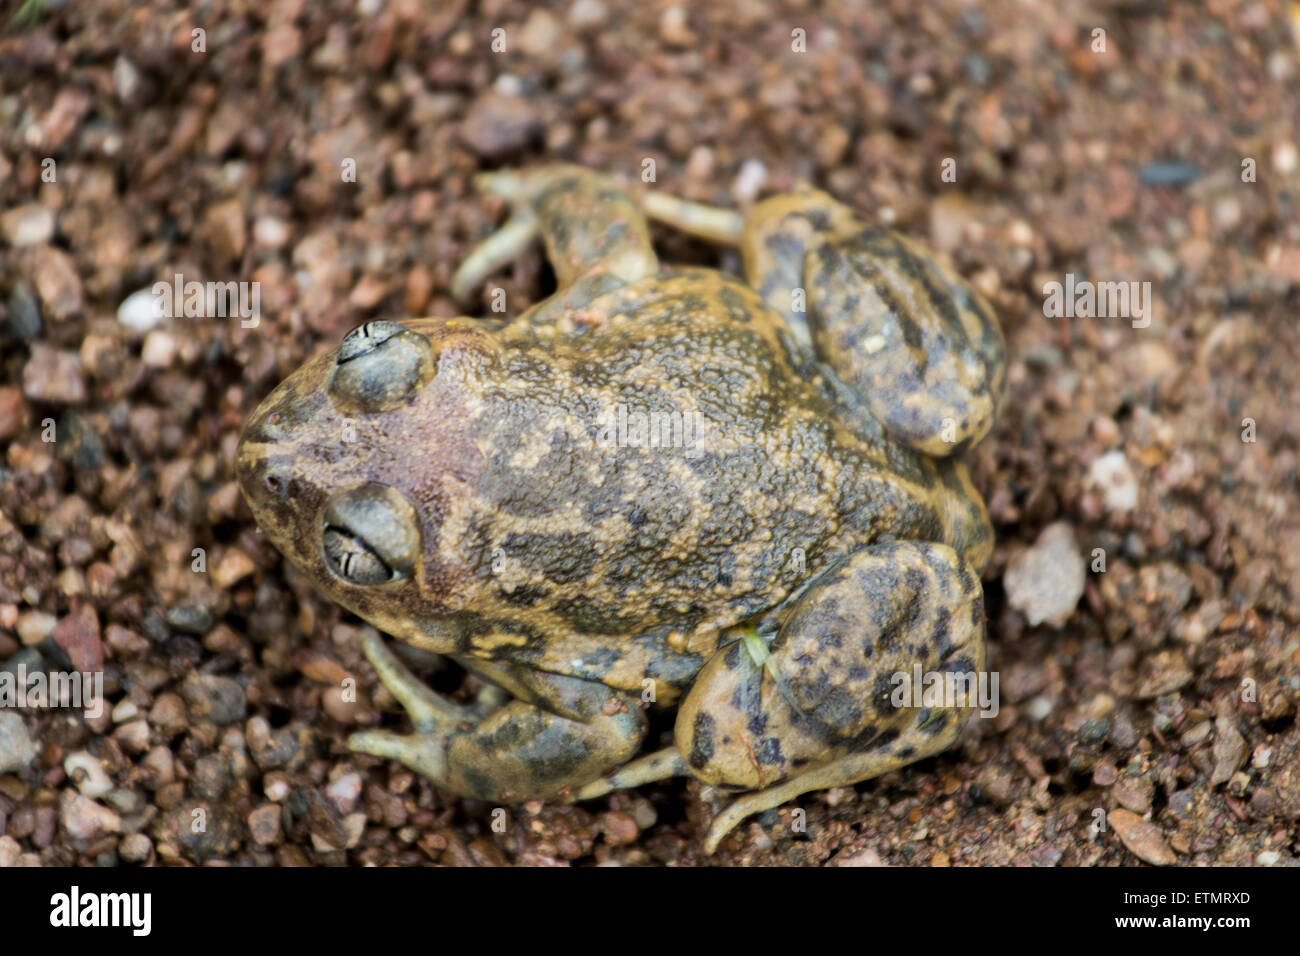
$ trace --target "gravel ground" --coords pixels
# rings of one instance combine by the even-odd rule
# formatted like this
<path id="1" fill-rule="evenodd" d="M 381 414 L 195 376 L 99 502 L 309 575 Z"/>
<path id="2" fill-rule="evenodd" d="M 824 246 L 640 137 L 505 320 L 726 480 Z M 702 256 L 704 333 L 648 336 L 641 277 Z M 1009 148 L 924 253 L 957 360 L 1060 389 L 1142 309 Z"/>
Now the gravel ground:
<path id="1" fill-rule="evenodd" d="M 1105 865 L 1160 864 L 1295 865 L 1300 854 L 1300 509 L 1297 498 L 1300 266 L 1300 4 L 1208 0 L 1207 4 L 962 2 L 665 4 L 579 0 L 546 10 L 515 2 L 271 2 L 215 0 L 187 13 L 164 3 L 68 0 L 18 22 L 5 4 L 0 47 L 0 668 L 104 670 L 105 713 L 0 710 L 0 864 L 699 864 L 701 833 L 722 801 L 697 782 L 676 781 L 578 806 L 525 805 L 496 833 L 491 806 L 448 796 L 412 774 L 344 749 L 351 728 L 403 720 L 357 651 L 358 621 L 314 593 L 259 533 L 233 482 L 232 453 L 244 418 L 281 377 L 365 318 L 457 314 L 447 290 L 456 263 L 503 213 L 468 190 L 475 171 L 565 157 L 635 182 L 650 158 L 661 190 L 729 206 L 807 180 L 939 249 L 998 306 L 1011 354 L 1004 416 L 973 457 L 999 536 L 985 584 L 1001 711 L 969 726 L 959 748 L 872 782 L 814 795 L 743 825 L 713 860 L 722 864 Z M 154 318 L 134 293 L 173 276 L 260 282 L 263 320 Z M 1045 316 L 1043 286 L 1067 277 L 1151 282 L 1151 322 Z M 502 278 L 512 313 L 549 292 L 553 279 L 535 250 Z M 664 232 L 665 259 L 736 267 L 732 256 Z M 436 659 L 425 666 L 435 688 L 470 695 L 475 681 Z M 360 699 L 344 702 L 336 688 L 356 674 Z"/>

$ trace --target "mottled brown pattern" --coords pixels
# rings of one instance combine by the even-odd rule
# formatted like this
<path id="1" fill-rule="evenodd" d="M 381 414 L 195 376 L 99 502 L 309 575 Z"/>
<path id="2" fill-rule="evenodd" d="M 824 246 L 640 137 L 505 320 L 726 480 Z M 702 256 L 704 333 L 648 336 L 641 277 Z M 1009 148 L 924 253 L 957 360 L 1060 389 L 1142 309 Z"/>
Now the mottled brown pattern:
<path id="1" fill-rule="evenodd" d="M 284 554 L 338 602 L 399 639 L 461 660 L 517 698 L 494 714 L 461 714 L 420 686 L 374 641 L 365 650 L 417 724 L 414 738 L 367 732 L 352 740 L 357 749 L 402 760 L 456 792 L 503 801 L 568 793 L 631 758 L 644 735 L 643 690 L 664 706 L 687 694 L 678 717 L 678 746 L 693 773 L 724 786 L 751 789 L 786 780 L 824 787 L 859 771 L 859 758 L 906 762 L 951 744 L 963 720 L 881 710 L 877 686 L 895 669 L 941 666 L 959 652 L 975 670 L 983 666 L 981 595 L 974 573 L 992 547 L 986 513 L 960 461 L 930 458 L 906 444 L 835 371 L 843 357 L 815 355 L 753 289 L 707 269 L 658 270 L 639 211 L 606 179 L 569 166 L 494 176 L 492 185 L 536 220 L 566 287 L 518 319 L 495 330 L 468 320 L 423 319 L 365 330 L 336 353 L 315 358 L 279 386 L 250 420 L 239 449 L 239 478 L 259 522 Z M 617 442 L 620 409 L 635 435 L 634 415 L 664 426 L 665 444 Z M 348 579 L 339 548 L 350 548 L 348 566 L 392 570 L 392 580 Z M 804 220 L 808 237 L 849 215 L 816 211 Z M 682 772 L 682 758 L 659 760 L 646 773 Z M 929 263 L 909 258 L 911 272 L 929 274 Z M 851 303 L 860 289 L 824 293 Z M 755 664 L 756 647 L 771 646 L 766 665 Z M 955 306 L 940 317 L 965 323 Z"/>
<path id="2" fill-rule="evenodd" d="M 862 396 L 869 411 L 899 441 L 938 458 L 960 452 L 981 439 L 992 425 L 1003 386 L 1004 348 L 1002 336 L 991 307 L 966 281 L 915 243 L 891 230 L 867 223 L 828 195 L 811 189 L 761 202 L 745 217 L 746 233 L 741 242 L 747 277 L 763 298 L 797 330 L 807 327 L 816 347 L 839 377 Z M 805 301 L 802 311 L 792 305 L 796 290 L 802 290 Z"/>

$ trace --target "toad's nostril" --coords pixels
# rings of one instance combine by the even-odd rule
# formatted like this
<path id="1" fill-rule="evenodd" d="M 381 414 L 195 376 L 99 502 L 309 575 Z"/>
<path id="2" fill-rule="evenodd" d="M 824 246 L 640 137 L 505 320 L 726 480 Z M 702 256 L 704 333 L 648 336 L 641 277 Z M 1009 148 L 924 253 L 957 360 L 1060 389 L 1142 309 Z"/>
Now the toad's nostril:
<path id="1" fill-rule="evenodd" d="M 272 494 L 278 497 L 284 497 L 287 490 L 287 482 L 279 475 L 275 473 L 269 473 L 265 476 L 264 483 L 267 490 Z"/>

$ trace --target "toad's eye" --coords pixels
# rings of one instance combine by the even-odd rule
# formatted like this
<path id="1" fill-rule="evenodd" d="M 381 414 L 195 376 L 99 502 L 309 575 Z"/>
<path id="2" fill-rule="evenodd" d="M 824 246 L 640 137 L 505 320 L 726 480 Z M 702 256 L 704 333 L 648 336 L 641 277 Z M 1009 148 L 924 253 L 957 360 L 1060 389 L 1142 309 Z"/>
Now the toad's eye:
<path id="1" fill-rule="evenodd" d="M 326 526 L 323 535 L 323 549 L 326 562 L 334 573 L 351 583 L 359 585 L 374 585 L 395 579 L 392 569 L 384 562 L 359 538 L 332 526 Z"/>
<path id="2" fill-rule="evenodd" d="M 364 323 L 347 334 L 341 343 L 329 387 L 332 395 L 344 405 L 365 412 L 381 412 L 401 404 L 432 378 L 436 368 L 435 350 L 427 338 L 391 320 Z"/>
<path id="3" fill-rule="evenodd" d="M 371 586 L 403 578 L 412 574 L 419 553 L 420 529 L 415 510 L 402 494 L 392 487 L 375 483 L 370 483 L 337 494 L 327 503 L 323 517 L 321 545 L 324 562 L 335 575 L 352 585 Z"/>

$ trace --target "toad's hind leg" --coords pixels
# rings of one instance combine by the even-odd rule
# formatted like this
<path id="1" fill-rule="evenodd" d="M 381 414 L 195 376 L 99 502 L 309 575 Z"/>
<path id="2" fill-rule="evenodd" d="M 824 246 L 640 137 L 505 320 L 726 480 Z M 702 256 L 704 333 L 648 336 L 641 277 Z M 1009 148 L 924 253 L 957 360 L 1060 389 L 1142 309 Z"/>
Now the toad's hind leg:
<path id="1" fill-rule="evenodd" d="M 659 268 L 643 212 L 612 178 L 574 166 L 552 165 L 531 169 L 480 174 L 475 181 L 478 189 L 504 198 L 514 210 L 510 221 L 469 255 L 452 280 L 453 292 L 462 302 L 493 269 L 505 264 L 537 234 L 542 238 L 559 286 L 552 309 L 579 308 L 604 292 L 655 274 Z"/>
<path id="2" fill-rule="evenodd" d="M 1005 372 L 1004 341 L 991 307 L 971 285 L 926 250 L 892 230 L 866 222 L 826 193 L 807 188 L 761 201 L 745 213 L 741 229 L 723 211 L 659 197 L 642 200 L 647 213 L 686 232 L 740 247 L 748 280 L 768 305 L 783 315 L 803 344 L 814 346 L 829 366 L 860 395 L 873 417 L 897 440 L 937 458 L 951 455 L 980 440 L 993 425 Z"/>
<path id="3" fill-rule="evenodd" d="M 886 540 L 868 546 L 825 570 L 790 610 L 764 659 L 761 642 L 736 642 L 718 651 L 701 672 L 676 717 L 675 742 L 691 772 L 710 784 L 758 791 L 741 797 L 713 822 L 706 845 L 710 852 L 745 816 L 778 806 L 804 792 L 856 783 L 936 754 L 954 743 L 974 707 L 990 704 L 985 666 L 984 615 L 980 582 L 961 557 L 946 544 Z M 914 694 L 907 686 L 919 678 L 922 682 Z"/>
<path id="4" fill-rule="evenodd" d="M 768 198 L 745 213 L 691 202 L 653 191 L 641 197 L 642 206 L 650 218 L 707 241 L 739 247 L 747 279 L 767 305 L 781 314 L 802 344 L 812 346 L 812 336 L 808 321 L 804 278 L 806 253 L 830 234 L 854 221 L 850 210 L 824 193 L 803 187 L 795 192 Z"/>
<path id="5" fill-rule="evenodd" d="M 351 750 L 398 761 L 446 789 L 466 797 L 512 803 L 530 799 L 545 799 L 574 791 L 611 768 L 630 759 L 638 750 L 646 729 L 645 715 L 634 699 L 595 683 L 545 674 L 518 687 L 535 698 L 533 703 L 515 699 L 484 717 L 477 707 L 462 707 L 437 696 L 399 662 L 377 634 L 364 630 L 361 637 L 363 650 L 383 683 L 407 710 L 416 731 L 410 736 L 372 730 L 353 734 L 347 742 Z M 538 706 L 544 699 L 549 707 Z"/>

